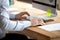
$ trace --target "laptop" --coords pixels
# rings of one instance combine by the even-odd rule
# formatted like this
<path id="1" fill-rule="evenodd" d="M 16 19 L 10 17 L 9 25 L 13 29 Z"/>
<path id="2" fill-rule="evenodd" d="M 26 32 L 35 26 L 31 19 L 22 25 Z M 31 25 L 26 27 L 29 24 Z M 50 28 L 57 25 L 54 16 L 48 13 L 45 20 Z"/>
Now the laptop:
<path id="1" fill-rule="evenodd" d="M 43 13 L 47 14 L 46 15 L 42 15 L 41 18 L 46 20 L 48 18 L 56 17 L 57 16 L 56 7 L 57 0 L 33 0 L 33 4 L 32 2 L 33 7 L 43 11 Z"/>

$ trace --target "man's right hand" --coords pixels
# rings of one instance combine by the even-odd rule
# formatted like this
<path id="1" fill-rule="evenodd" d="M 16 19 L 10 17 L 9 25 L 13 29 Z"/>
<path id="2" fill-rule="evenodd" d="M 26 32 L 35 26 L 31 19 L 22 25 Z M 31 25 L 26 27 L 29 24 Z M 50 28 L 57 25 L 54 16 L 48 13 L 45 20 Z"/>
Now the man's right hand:
<path id="1" fill-rule="evenodd" d="M 38 18 L 35 18 L 30 20 L 31 22 L 31 26 L 43 25 L 45 25 L 44 21 L 42 19 Z"/>
<path id="2" fill-rule="evenodd" d="M 28 18 L 26 17 L 31 15 L 27 12 L 22 12 L 18 14 L 17 14 L 15 18 L 17 20 L 27 19 Z M 26 15 L 28 16 L 23 16 Z"/>

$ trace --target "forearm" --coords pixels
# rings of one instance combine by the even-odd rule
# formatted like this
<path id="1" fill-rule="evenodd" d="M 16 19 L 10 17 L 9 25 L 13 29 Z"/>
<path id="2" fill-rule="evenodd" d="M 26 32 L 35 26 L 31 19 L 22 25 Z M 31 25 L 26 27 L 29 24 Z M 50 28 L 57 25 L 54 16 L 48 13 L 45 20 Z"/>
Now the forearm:
<path id="1" fill-rule="evenodd" d="M 12 21 L 8 19 L 4 19 L 3 21 L 4 25 L 3 29 L 10 31 L 21 31 L 30 26 L 31 26 L 31 22 L 29 21 Z"/>

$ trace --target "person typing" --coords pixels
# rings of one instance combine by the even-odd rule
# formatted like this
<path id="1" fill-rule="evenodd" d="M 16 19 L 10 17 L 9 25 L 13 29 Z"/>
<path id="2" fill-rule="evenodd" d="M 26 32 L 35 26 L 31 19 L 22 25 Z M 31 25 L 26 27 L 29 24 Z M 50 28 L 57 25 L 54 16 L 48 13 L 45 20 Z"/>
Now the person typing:
<path id="1" fill-rule="evenodd" d="M 24 20 L 22 21 L 22 19 L 26 19 L 26 17 L 22 17 L 23 15 L 31 16 L 27 12 L 21 12 L 21 13 L 15 15 L 14 14 L 10 14 L 10 12 L 6 10 L 10 7 L 7 5 L 8 3 L 7 3 L 7 0 L 0 0 L 0 39 L 3 40 L 5 39 L 7 40 L 7 37 L 8 39 L 12 39 L 10 37 L 12 37 L 13 35 L 11 34 L 11 35 L 8 34 L 6 34 L 6 32 L 5 32 L 6 29 L 7 31 L 23 31 L 24 29 L 32 26 L 36 26 L 36 25 L 43 25 L 45 24 L 42 19 L 36 18 L 35 19 L 31 19 L 31 20 Z M 22 35 L 20 35 L 21 38 L 19 38 L 23 40 L 23 38 Z M 11 20 L 12 19 L 16 20 L 16 21 Z M 17 39 L 19 39 L 17 38 Z M 20 21 L 19 20 L 20 20 Z M 12 36 L 11 35 L 12 35 Z"/>

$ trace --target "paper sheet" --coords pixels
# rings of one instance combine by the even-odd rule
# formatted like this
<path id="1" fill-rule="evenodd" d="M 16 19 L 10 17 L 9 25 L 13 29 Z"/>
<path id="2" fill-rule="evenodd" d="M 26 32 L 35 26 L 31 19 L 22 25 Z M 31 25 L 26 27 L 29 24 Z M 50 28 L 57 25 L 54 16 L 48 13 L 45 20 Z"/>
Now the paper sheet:
<path id="1" fill-rule="evenodd" d="M 57 23 L 55 24 L 46 25 L 42 26 L 39 26 L 37 27 L 45 30 L 48 31 L 53 31 L 60 30 L 60 23 Z"/>

